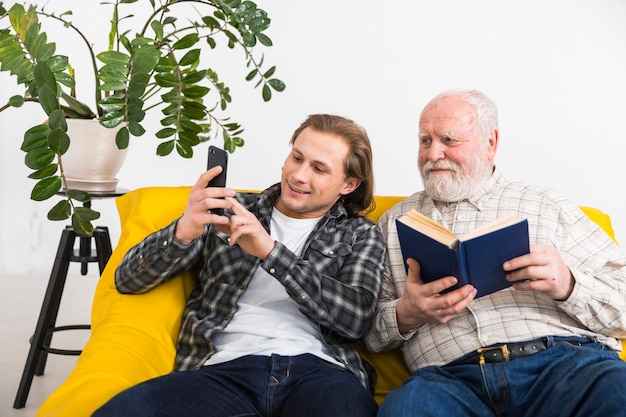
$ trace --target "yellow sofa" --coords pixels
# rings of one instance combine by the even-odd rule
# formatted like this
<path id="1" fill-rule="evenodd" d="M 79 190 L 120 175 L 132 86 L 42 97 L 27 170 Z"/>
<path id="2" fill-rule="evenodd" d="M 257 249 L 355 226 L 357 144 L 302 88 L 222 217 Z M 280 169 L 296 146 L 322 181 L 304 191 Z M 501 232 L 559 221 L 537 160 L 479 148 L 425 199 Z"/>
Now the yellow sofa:
<path id="1" fill-rule="evenodd" d="M 190 187 L 149 187 L 132 191 L 116 200 L 121 224 L 121 234 L 120 239 L 98 284 L 93 301 L 91 335 L 68 378 L 43 404 L 35 416 L 42 417 L 73 417 L 90 416 L 94 410 L 120 391 L 143 381 L 172 371 L 175 353 L 175 346 L 184 305 L 196 278 L 189 272 L 145 294 L 139 295 L 122 295 L 116 291 L 113 280 L 114 271 L 125 253 L 148 234 L 165 226 L 184 211 Z M 397 350 L 380 354 L 361 353 L 377 370 L 376 400 L 380 403 L 389 391 L 398 387 L 409 374 L 398 349 Z M 368 216 L 374 221 L 386 210 L 405 197 L 387 196 L 376 196 L 377 209 Z M 603 227 L 609 235 L 613 235 L 609 216 L 594 208 L 582 208 L 586 213 Z"/>

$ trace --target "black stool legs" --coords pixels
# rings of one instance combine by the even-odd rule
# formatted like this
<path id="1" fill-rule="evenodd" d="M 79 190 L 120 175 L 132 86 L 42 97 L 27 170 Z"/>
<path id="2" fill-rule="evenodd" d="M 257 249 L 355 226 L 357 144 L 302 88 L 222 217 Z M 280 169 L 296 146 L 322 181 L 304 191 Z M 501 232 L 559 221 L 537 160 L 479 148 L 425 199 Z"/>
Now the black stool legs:
<path id="1" fill-rule="evenodd" d="M 112 249 L 108 229 L 101 226 L 95 227 L 93 233 L 89 235 L 78 234 L 68 225 L 62 233 L 55 260 L 34 334 L 31 340 L 29 351 L 13 407 L 17 409 L 24 407 L 29 393 L 34 375 L 43 375 L 48 353 L 68 355 L 78 355 L 82 352 L 78 350 L 55 349 L 50 346 L 53 332 L 64 330 L 89 329 L 90 325 L 76 325 L 55 327 L 57 317 L 66 280 L 70 262 L 81 262 L 81 275 L 87 275 L 87 266 L 89 262 L 97 262 L 101 275 L 112 253 Z M 75 252 L 74 245 L 77 238 L 79 239 L 79 249 Z M 95 254 L 91 248 L 91 238 L 95 240 Z"/>

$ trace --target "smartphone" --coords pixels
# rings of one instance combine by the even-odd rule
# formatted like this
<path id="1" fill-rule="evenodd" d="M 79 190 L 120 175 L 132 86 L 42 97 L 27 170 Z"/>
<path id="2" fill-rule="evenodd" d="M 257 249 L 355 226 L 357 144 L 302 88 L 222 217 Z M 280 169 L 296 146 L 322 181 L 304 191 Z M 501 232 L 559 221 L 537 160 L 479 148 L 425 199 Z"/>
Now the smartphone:
<path id="1" fill-rule="evenodd" d="M 208 170 L 216 166 L 222 166 L 222 172 L 217 176 L 212 179 L 207 185 L 207 187 L 225 187 L 226 185 L 227 164 L 228 160 L 228 153 L 222 149 L 218 148 L 214 146 L 209 146 L 208 153 L 207 170 Z M 223 209 L 219 208 L 220 209 L 213 209 L 212 211 L 219 215 L 223 215 Z"/>

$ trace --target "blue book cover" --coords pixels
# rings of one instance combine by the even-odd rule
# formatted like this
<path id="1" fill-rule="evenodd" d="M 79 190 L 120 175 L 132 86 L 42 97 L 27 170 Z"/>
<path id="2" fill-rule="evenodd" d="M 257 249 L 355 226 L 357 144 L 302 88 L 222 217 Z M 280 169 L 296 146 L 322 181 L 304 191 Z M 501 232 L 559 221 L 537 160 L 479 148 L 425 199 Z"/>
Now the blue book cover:
<path id="1" fill-rule="evenodd" d="M 408 258 L 414 258 L 419 262 L 421 269 L 421 278 L 423 282 L 430 282 L 446 276 L 455 276 L 458 280 L 458 284 L 449 290 L 455 289 L 467 284 L 472 284 L 477 290 L 476 299 L 511 286 L 505 277 L 506 273 L 502 268 L 503 262 L 530 252 L 529 245 L 528 223 L 526 219 L 518 220 L 513 214 L 486 225 L 458 238 L 443 226 L 413 210 L 408 215 L 396 220 L 396 224 L 402 253 L 405 263 Z"/>

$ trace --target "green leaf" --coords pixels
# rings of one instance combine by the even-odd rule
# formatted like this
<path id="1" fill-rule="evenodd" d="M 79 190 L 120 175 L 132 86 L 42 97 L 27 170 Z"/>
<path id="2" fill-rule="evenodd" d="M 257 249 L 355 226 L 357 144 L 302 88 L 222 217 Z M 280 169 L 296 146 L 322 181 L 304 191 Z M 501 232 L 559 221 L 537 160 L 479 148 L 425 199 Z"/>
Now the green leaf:
<path id="1" fill-rule="evenodd" d="M 178 86 L 180 82 L 178 78 L 175 76 L 171 74 L 157 74 L 154 78 L 158 85 L 165 88 Z"/>
<path id="2" fill-rule="evenodd" d="M 182 80 L 186 84 L 195 84 L 201 81 L 205 78 L 207 74 L 207 70 L 203 70 L 201 71 L 193 71 L 188 74 L 185 75 Z"/>
<path id="3" fill-rule="evenodd" d="M 164 118 L 160 120 L 160 122 L 162 126 L 168 126 L 173 125 L 177 123 L 178 119 L 176 116 L 169 116 Z"/>
<path id="4" fill-rule="evenodd" d="M 231 32 L 227 30 L 226 29 L 223 33 L 226 35 L 229 40 L 229 45 L 228 43 L 229 48 L 233 48 L 234 45 L 237 41 L 237 37 Z"/>
<path id="5" fill-rule="evenodd" d="M 197 120 L 203 120 L 206 116 L 206 111 L 201 109 L 187 106 L 187 104 L 191 102 L 185 102 L 184 104 L 183 102 L 183 107 L 182 114 L 190 119 Z"/>
<path id="6" fill-rule="evenodd" d="M 54 74 L 57 82 L 60 83 L 65 86 L 70 88 L 75 86 L 75 80 L 68 74 L 64 72 L 58 72 Z"/>
<path id="7" fill-rule="evenodd" d="M 234 137 L 233 139 L 232 137 L 232 141 L 236 147 L 243 147 L 244 145 L 244 141 L 242 138 L 238 137 Z"/>
<path id="8" fill-rule="evenodd" d="M 106 113 L 100 120 L 100 124 L 108 128 L 112 128 L 116 127 L 120 124 L 125 121 L 124 116 L 123 114 L 115 113 Z"/>
<path id="9" fill-rule="evenodd" d="M 122 110 L 124 107 L 124 103 L 104 103 L 102 100 L 99 104 L 99 107 L 106 113 L 114 112 Z"/>
<path id="10" fill-rule="evenodd" d="M 31 195 L 31 199 L 35 201 L 43 201 L 53 196 L 60 191 L 62 185 L 61 178 L 57 176 L 41 179 L 33 188 Z"/>
<path id="11" fill-rule="evenodd" d="M 71 221 L 73 229 L 78 233 L 89 234 L 93 232 L 93 226 L 91 222 L 92 220 L 96 220 L 100 217 L 100 213 L 90 208 L 82 207 L 76 207 L 74 210 Z"/>
<path id="12" fill-rule="evenodd" d="M 183 130 L 197 134 L 201 133 L 203 130 L 201 126 L 191 121 L 186 120 L 182 120 L 180 123 L 181 127 Z"/>
<path id="13" fill-rule="evenodd" d="M 141 136 L 145 133 L 145 130 L 141 124 L 137 122 L 129 122 L 129 133 L 136 137 Z"/>
<path id="14" fill-rule="evenodd" d="M 48 143 L 51 150 L 57 154 L 63 155 L 67 150 L 69 148 L 70 140 L 69 136 L 60 128 L 55 128 L 48 136 Z"/>
<path id="15" fill-rule="evenodd" d="M 175 142 L 174 140 L 170 140 L 162 143 L 158 145 L 156 152 L 157 156 L 166 156 L 170 154 L 173 150 L 175 146 Z"/>
<path id="16" fill-rule="evenodd" d="M 192 146 L 198 145 L 200 142 L 199 136 L 192 132 L 189 132 L 182 130 L 180 131 L 179 132 L 179 142 L 183 142 Z"/>
<path id="17" fill-rule="evenodd" d="M 191 47 L 199 41 L 199 38 L 197 33 L 192 33 L 187 35 L 186 35 L 182 38 L 176 42 L 174 44 L 172 47 L 174 50 L 178 50 L 190 48 Z"/>
<path id="18" fill-rule="evenodd" d="M 271 100 L 271 97 L 272 95 L 270 87 L 267 84 L 263 86 L 262 91 L 262 96 L 264 101 L 266 102 Z"/>
<path id="19" fill-rule="evenodd" d="M 129 129 L 125 127 L 124 127 L 118 131 L 116 135 L 116 144 L 119 149 L 125 149 L 128 147 L 129 143 L 130 136 Z"/>
<path id="20" fill-rule="evenodd" d="M 152 28 L 155 33 L 155 36 L 157 40 L 162 41 L 164 32 L 163 29 L 163 25 L 157 20 L 153 20 L 150 24 Z"/>
<path id="21" fill-rule="evenodd" d="M 176 134 L 177 130 L 173 128 L 166 127 L 158 131 L 155 135 L 157 138 L 162 139 L 170 137 Z"/>
<path id="22" fill-rule="evenodd" d="M 102 91 L 114 91 L 123 90 L 126 88 L 126 84 L 124 80 L 116 80 L 114 81 L 106 82 L 100 85 L 99 88 Z"/>
<path id="23" fill-rule="evenodd" d="M 205 95 L 209 93 L 210 89 L 208 87 L 202 86 L 193 86 L 183 90 L 183 94 L 187 97 L 193 99 L 204 97 Z"/>
<path id="24" fill-rule="evenodd" d="M 14 95 L 16 96 L 12 96 L 9 100 L 9 105 L 13 107 L 19 108 L 20 107 L 24 104 L 25 100 L 23 96 L 19 95 Z"/>
<path id="25" fill-rule="evenodd" d="M 55 92 L 50 89 L 47 85 L 42 85 L 39 90 L 39 96 L 40 104 L 46 114 L 50 115 L 52 113 L 56 110 L 60 109 L 59 101 Z"/>
<path id="26" fill-rule="evenodd" d="M 254 69 L 245 77 L 246 81 L 251 81 L 258 73 L 258 69 Z"/>
<path id="27" fill-rule="evenodd" d="M 20 149 L 25 152 L 29 152 L 35 149 L 46 148 L 47 150 L 47 135 L 51 130 L 48 124 L 44 123 L 33 127 L 29 129 L 25 132 L 23 141 Z"/>
<path id="28" fill-rule="evenodd" d="M 130 61 L 130 57 L 124 53 L 117 51 L 104 51 L 106 52 L 98 53 L 97 57 L 100 61 L 106 64 L 116 64 L 127 65 Z"/>
<path id="29" fill-rule="evenodd" d="M 184 158 L 192 158 L 193 156 L 193 148 L 188 144 L 186 142 L 178 141 L 176 144 L 176 149 L 179 155 Z"/>
<path id="30" fill-rule="evenodd" d="M 70 95 L 65 93 L 61 93 L 61 98 L 67 103 L 69 107 L 77 116 L 72 117 L 79 118 L 77 117 L 84 118 L 94 118 L 95 116 L 94 112 L 85 104 L 79 101 Z"/>
<path id="31" fill-rule="evenodd" d="M 263 74 L 263 78 L 270 78 L 274 73 L 277 67 L 273 66 Z"/>
<path id="32" fill-rule="evenodd" d="M 63 110 L 59 109 L 51 113 L 48 120 L 48 124 L 51 129 L 60 129 L 67 132 L 67 123 L 65 118 L 65 114 Z"/>
<path id="33" fill-rule="evenodd" d="M 56 221 L 65 220 L 69 218 L 71 214 L 71 206 L 70 202 L 65 198 L 64 200 L 60 201 L 50 209 L 46 217 L 50 220 Z"/>
<path id="34" fill-rule="evenodd" d="M 56 97 L 57 85 L 56 80 L 53 73 L 47 65 L 43 63 L 38 63 L 35 67 L 34 72 L 35 80 L 39 86 L 47 86 L 50 90 L 54 92 Z"/>
<path id="35" fill-rule="evenodd" d="M 201 51 L 201 49 L 192 49 L 186 53 L 180 61 L 179 64 L 181 66 L 186 66 L 198 63 Z"/>
<path id="36" fill-rule="evenodd" d="M 24 160 L 25 165 L 29 168 L 34 170 L 38 170 L 50 165 L 57 155 L 52 150 L 45 148 L 41 149 L 35 149 L 27 153 Z"/>
<path id="37" fill-rule="evenodd" d="M 64 71 L 67 68 L 68 64 L 68 59 L 66 56 L 56 55 L 49 59 L 45 62 L 46 64 L 50 69 L 53 73 Z"/>
<path id="38" fill-rule="evenodd" d="M 202 19 L 205 25 L 211 29 L 218 28 L 220 25 L 218 21 L 212 17 L 210 16 L 203 16 Z"/>
<path id="39" fill-rule="evenodd" d="M 168 56 L 161 56 L 158 61 L 157 65 L 155 67 L 155 71 L 158 72 L 170 72 L 176 68 L 177 64 L 175 60 L 173 59 L 172 55 Z"/>
<path id="40" fill-rule="evenodd" d="M 85 191 L 72 189 L 68 189 L 70 190 L 67 190 L 67 196 L 72 199 L 76 200 L 80 202 L 86 202 L 91 201 L 91 197 L 89 193 Z"/>
<path id="41" fill-rule="evenodd" d="M 272 79 L 268 81 L 268 84 L 277 91 L 280 92 L 284 91 L 285 87 L 286 87 L 284 83 L 281 80 L 277 79 Z"/>
<path id="42" fill-rule="evenodd" d="M 58 168 L 58 164 L 54 163 L 47 166 L 32 173 L 28 176 L 28 178 L 33 179 L 40 179 L 52 176 L 53 175 L 57 172 Z"/>

